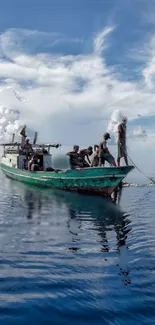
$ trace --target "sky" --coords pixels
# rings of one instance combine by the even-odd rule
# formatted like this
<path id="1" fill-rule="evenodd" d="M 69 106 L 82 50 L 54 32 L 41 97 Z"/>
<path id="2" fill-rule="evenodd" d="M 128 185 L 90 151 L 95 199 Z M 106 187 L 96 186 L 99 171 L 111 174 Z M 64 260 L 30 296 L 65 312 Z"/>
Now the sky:
<path id="1" fill-rule="evenodd" d="M 7 137 L 11 137 L 12 132 L 19 134 L 20 127 L 25 124 L 33 131 L 39 131 L 39 141 L 56 142 L 62 144 L 62 148 L 69 148 L 78 143 L 81 147 L 94 144 L 99 142 L 104 132 L 108 130 L 112 135 L 112 141 L 108 143 L 112 154 L 116 156 L 115 126 L 122 114 L 128 117 L 127 136 L 127 146 L 129 155 L 136 164 L 149 176 L 155 176 L 155 91 L 155 22 L 154 17 L 155 1 L 134 0 L 28 0 L 1 0 L 0 21 L 0 138 L 2 142 Z M 137 171 L 134 177 L 140 177 Z"/>

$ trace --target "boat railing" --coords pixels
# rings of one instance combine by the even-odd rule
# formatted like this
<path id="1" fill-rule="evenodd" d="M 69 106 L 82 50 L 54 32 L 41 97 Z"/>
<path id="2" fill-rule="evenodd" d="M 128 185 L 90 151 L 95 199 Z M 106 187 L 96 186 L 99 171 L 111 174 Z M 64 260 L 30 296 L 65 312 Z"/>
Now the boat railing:
<path id="1" fill-rule="evenodd" d="M 11 143 L 0 143 L 0 146 L 7 147 L 17 147 L 21 146 L 21 143 L 13 142 L 9 142 Z"/>
<path id="2" fill-rule="evenodd" d="M 16 142 L 12 142 L 10 143 L 4 143 L 0 144 L 0 146 L 3 146 L 4 150 L 4 154 L 20 154 L 18 155 L 24 154 L 28 151 L 27 150 L 21 147 L 21 143 Z M 59 148 L 57 147 L 61 145 L 51 144 L 33 144 L 32 147 L 32 152 L 36 154 L 50 155 L 50 148 Z"/>
<path id="3" fill-rule="evenodd" d="M 60 145 L 54 144 L 33 144 L 32 147 L 35 148 L 50 148 L 54 147 L 52 148 L 57 148 L 57 147 L 62 145 L 58 144 Z M 21 143 L 15 142 L 14 143 L 12 142 L 10 143 L 0 143 L 0 146 L 6 147 L 10 146 L 8 147 L 21 147 Z"/>
<path id="4" fill-rule="evenodd" d="M 19 150 L 15 149 L 6 149 L 8 150 L 4 150 L 4 154 L 19 154 Z"/>

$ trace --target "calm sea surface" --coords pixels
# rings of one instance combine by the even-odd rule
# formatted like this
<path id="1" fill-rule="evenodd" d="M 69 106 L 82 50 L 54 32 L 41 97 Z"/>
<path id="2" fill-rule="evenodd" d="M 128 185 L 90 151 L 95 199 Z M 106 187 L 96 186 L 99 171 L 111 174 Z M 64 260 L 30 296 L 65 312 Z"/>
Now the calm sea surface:
<path id="1" fill-rule="evenodd" d="M 123 191 L 120 208 L 116 207 L 105 200 L 101 198 L 36 188 L 7 179 L 0 172 L 0 324 L 35 324 L 39 325 L 54 324 L 79 325 L 104 324 L 130 325 L 143 324 L 155 324 L 155 205 L 155 187 L 145 188 L 128 188 Z"/>

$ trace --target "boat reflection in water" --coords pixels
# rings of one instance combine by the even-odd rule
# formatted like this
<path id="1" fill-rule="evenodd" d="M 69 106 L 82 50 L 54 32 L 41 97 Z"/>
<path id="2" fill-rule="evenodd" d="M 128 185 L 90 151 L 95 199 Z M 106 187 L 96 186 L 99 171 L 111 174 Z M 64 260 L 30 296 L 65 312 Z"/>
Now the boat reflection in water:
<path id="1" fill-rule="evenodd" d="M 73 252 L 80 252 L 89 253 L 96 250 L 103 254 L 103 258 L 106 262 L 109 257 L 116 259 L 115 264 L 117 268 L 117 274 L 119 273 L 122 278 L 122 282 L 127 285 L 131 282 L 128 266 L 128 248 L 126 242 L 131 229 L 129 216 L 121 211 L 119 207 L 103 198 L 77 194 L 51 190 L 43 190 L 34 188 L 20 184 L 20 190 L 22 187 L 22 203 L 25 208 L 26 215 L 29 221 L 33 223 L 33 219 L 37 221 L 38 228 L 37 229 L 38 233 L 41 232 L 41 224 L 47 222 L 48 230 L 55 231 L 53 235 L 60 239 L 59 248 L 64 248 L 64 243 L 61 244 L 61 237 L 65 238 L 65 248 Z"/>

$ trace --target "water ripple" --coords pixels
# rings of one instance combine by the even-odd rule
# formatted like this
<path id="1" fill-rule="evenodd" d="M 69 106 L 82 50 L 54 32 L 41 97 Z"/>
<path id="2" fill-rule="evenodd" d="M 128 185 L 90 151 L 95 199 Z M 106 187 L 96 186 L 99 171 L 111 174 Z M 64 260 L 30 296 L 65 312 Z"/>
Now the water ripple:
<path id="1" fill-rule="evenodd" d="M 154 296 L 155 282 L 155 237 L 154 210 L 155 206 L 154 195 L 155 188 L 124 188 L 121 205 L 121 209 L 101 198 L 71 194 L 63 192 L 38 189 L 6 179 L 2 174 L 0 189 L 0 316 L 1 324 L 26 324 L 34 321 L 38 324 L 77 324 L 83 325 L 90 324 L 120 325 L 131 324 L 155 324 Z"/>

